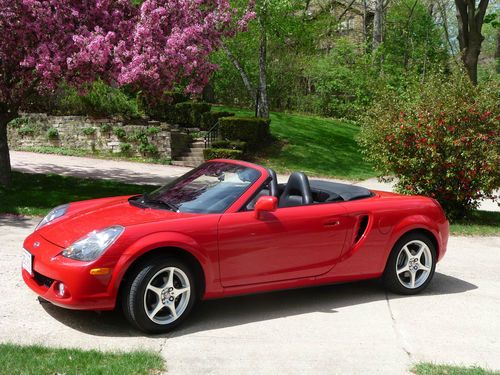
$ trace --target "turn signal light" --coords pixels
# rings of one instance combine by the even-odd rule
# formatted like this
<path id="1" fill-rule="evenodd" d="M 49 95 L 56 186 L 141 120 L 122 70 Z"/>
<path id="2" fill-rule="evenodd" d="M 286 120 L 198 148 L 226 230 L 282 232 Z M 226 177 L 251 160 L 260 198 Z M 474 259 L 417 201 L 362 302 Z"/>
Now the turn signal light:
<path id="1" fill-rule="evenodd" d="M 108 268 L 95 268 L 90 270 L 90 275 L 96 276 L 97 275 L 107 275 L 109 273 L 110 269 Z"/>

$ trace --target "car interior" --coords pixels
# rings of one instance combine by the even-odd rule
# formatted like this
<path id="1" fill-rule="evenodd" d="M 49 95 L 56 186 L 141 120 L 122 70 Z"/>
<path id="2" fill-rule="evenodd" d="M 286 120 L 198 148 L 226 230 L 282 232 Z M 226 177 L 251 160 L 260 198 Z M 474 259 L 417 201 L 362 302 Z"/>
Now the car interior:
<path id="1" fill-rule="evenodd" d="M 276 196 L 279 200 L 278 207 L 282 208 L 305 205 L 351 201 L 370 197 L 374 194 L 369 190 L 362 187 L 346 184 L 320 180 L 309 180 L 307 176 L 302 172 L 295 172 L 291 174 L 286 184 L 278 183 L 277 176 L 274 170 L 268 169 L 269 174 L 271 179 L 246 206 L 246 210 L 253 210 L 259 197 L 264 196 Z"/>

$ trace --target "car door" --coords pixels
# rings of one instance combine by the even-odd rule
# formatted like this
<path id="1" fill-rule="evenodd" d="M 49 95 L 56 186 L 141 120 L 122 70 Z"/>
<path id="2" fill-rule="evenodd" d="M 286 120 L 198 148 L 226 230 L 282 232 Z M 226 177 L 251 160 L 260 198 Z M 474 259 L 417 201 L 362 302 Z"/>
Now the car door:
<path id="1" fill-rule="evenodd" d="M 223 214 L 218 225 L 218 236 L 221 282 L 224 287 L 263 283 L 315 276 L 329 271 L 341 255 L 348 228 L 348 221 L 343 219 L 346 211 L 343 203 L 324 204 L 279 208 L 273 212 L 263 212 L 258 219 L 252 211 L 246 211 Z"/>

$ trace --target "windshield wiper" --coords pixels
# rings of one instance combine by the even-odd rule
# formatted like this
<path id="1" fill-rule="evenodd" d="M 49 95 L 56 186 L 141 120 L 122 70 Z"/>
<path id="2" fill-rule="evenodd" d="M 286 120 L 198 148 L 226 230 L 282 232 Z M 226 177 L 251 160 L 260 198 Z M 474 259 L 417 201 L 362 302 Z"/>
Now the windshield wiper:
<path id="1" fill-rule="evenodd" d="M 177 212 L 179 208 L 175 205 L 171 203 L 163 201 L 163 200 L 151 198 L 148 194 L 144 194 L 142 199 L 142 203 L 145 204 L 150 204 L 162 206 L 167 208 L 172 211 Z"/>

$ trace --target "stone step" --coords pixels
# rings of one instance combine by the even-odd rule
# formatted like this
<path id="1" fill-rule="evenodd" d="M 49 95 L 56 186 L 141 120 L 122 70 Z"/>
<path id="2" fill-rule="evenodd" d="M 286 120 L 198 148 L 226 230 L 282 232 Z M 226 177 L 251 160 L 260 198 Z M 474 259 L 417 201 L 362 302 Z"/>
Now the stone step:
<path id="1" fill-rule="evenodd" d="M 191 144 L 191 148 L 203 148 L 201 149 L 205 148 L 205 143 L 203 142 L 196 142 Z"/>

